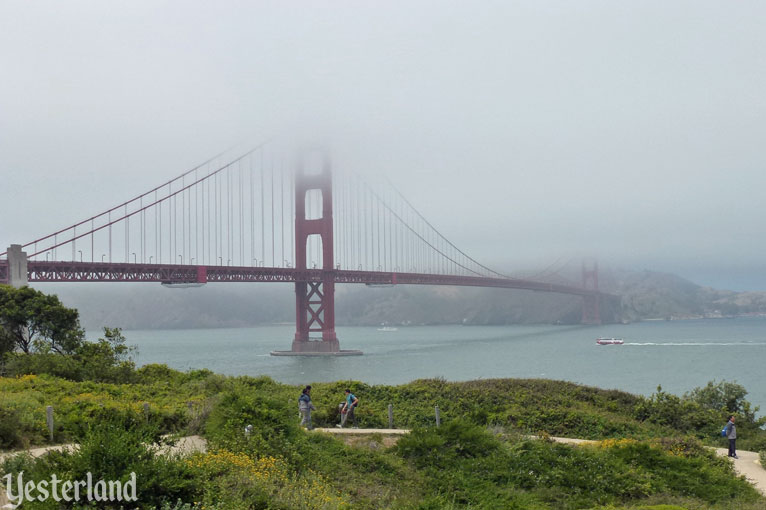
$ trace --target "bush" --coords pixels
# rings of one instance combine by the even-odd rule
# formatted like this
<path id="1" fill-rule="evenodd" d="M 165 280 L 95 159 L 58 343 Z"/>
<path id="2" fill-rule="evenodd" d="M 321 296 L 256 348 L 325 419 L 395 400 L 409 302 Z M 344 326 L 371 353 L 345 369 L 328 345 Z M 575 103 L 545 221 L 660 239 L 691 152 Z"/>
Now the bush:
<path id="1" fill-rule="evenodd" d="M 217 406 L 211 412 L 206 425 L 206 435 L 214 446 L 237 452 L 245 451 L 262 455 L 285 456 L 289 458 L 298 453 L 298 444 L 305 439 L 299 433 L 299 428 L 295 410 L 288 407 L 287 403 L 271 396 L 268 392 L 255 392 L 240 383 L 236 390 L 227 392 L 219 396 L 220 400 Z M 252 425 L 252 432 L 246 437 L 244 430 L 247 425 Z"/>
<path id="2" fill-rule="evenodd" d="M 223 508 L 232 509 L 266 508 L 291 510 L 298 508 L 309 510 L 328 510 L 342 508 L 349 508 L 347 498 L 338 491 L 322 476 L 310 468 L 299 472 L 293 470 L 285 460 L 280 457 L 267 456 L 253 457 L 247 454 L 220 450 L 205 454 L 197 454 L 186 461 L 192 467 L 198 479 L 207 481 L 202 497 L 203 505 L 219 505 Z"/>
<path id="3" fill-rule="evenodd" d="M 153 384 L 116 384 L 70 381 L 45 375 L 39 376 L 30 375 L 17 378 L 0 378 L 0 408 L 8 417 L 9 425 L 2 434 L 3 448 L 42 444 L 48 442 L 48 433 L 46 423 L 46 405 L 54 406 L 54 442 L 68 442 L 83 436 L 89 425 L 105 416 L 113 416 L 125 422 L 137 415 L 151 423 L 164 433 L 180 431 L 192 423 L 198 431 L 203 427 L 206 415 L 213 403 L 211 393 L 206 391 L 204 381 L 192 381 L 173 386 L 161 383 Z M 144 414 L 144 403 L 149 403 L 149 415 Z"/>
<path id="4" fill-rule="evenodd" d="M 34 401 L 11 393 L 3 392 L 0 396 L 0 449 L 24 448 L 44 441 L 47 434 L 45 418 L 45 410 Z"/>
<path id="5" fill-rule="evenodd" d="M 23 427 L 20 415 L 17 409 L 0 407 L 0 449 L 18 448 L 24 446 L 24 439 L 22 435 Z"/>
<path id="6" fill-rule="evenodd" d="M 57 352 L 43 346 L 35 352 L 29 353 L 19 352 L 7 353 L 4 358 L 4 369 L 7 376 L 40 375 L 49 375 L 75 381 L 85 381 L 123 383 L 130 383 L 136 381 L 135 365 L 131 357 L 136 348 L 126 346 L 124 337 L 119 328 L 104 327 L 104 337 L 94 342 L 81 341 L 68 352 Z"/>
<path id="7" fill-rule="evenodd" d="M 186 462 L 167 455 L 159 455 L 157 451 L 157 429 L 140 425 L 140 417 L 133 417 L 133 426 L 103 417 L 90 427 L 80 441 L 79 448 L 72 450 L 52 451 L 36 460 L 23 456 L 12 457 L 3 464 L 4 472 L 16 476 L 23 470 L 25 481 L 51 480 L 54 473 L 59 480 L 86 480 L 89 472 L 94 480 L 128 482 L 134 472 L 137 481 L 136 488 L 137 500 L 140 508 L 148 508 L 179 500 L 192 501 L 197 493 L 197 485 Z M 58 504 L 51 498 L 43 502 L 24 502 L 24 508 L 39 509 L 58 509 Z M 102 502 L 99 508 L 112 509 L 120 508 L 122 503 L 107 504 Z"/>
<path id="8" fill-rule="evenodd" d="M 411 460 L 419 467 L 434 466 L 442 466 L 461 458 L 474 458 L 491 455 L 500 447 L 499 441 L 484 429 L 464 421 L 454 420 L 440 427 L 413 430 L 410 434 L 401 438 L 395 447 L 395 451 L 404 458 Z"/>

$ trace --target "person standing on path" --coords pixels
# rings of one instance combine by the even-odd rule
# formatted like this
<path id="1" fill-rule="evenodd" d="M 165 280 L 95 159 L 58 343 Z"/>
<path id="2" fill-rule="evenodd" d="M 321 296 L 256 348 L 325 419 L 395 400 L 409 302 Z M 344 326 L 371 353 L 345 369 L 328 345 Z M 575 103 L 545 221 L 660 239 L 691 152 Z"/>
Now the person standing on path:
<path id="1" fill-rule="evenodd" d="M 725 429 L 727 438 L 729 443 L 728 456 L 733 458 L 738 459 L 736 452 L 736 438 L 737 438 L 735 422 L 735 417 L 730 414 L 728 422 Z"/>
<path id="2" fill-rule="evenodd" d="M 335 426 L 339 428 L 344 427 L 349 418 L 352 418 L 353 428 L 358 428 L 354 411 L 355 407 L 357 406 L 359 401 L 357 397 L 352 393 L 350 389 L 345 389 L 345 402 L 340 406 L 341 410 L 341 423 Z"/>
<path id="3" fill-rule="evenodd" d="M 311 422 L 311 411 L 316 409 L 311 400 L 310 394 L 311 386 L 309 385 L 302 390 L 302 393 L 298 400 L 299 408 L 302 418 L 300 425 L 304 427 L 304 424 L 309 431 L 313 429 Z"/>

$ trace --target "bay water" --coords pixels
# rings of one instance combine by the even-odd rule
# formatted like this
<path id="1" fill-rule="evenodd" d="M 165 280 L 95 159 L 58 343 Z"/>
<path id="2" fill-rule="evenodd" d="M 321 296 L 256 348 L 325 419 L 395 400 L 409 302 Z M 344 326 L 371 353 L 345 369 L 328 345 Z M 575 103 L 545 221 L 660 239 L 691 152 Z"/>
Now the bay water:
<path id="1" fill-rule="evenodd" d="M 338 327 L 337 332 L 342 349 L 362 349 L 364 356 L 336 357 L 272 357 L 271 350 L 289 350 L 295 326 L 281 325 L 234 329 L 147 330 L 124 331 L 128 344 L 138 346 L 137 364 L 161 363 L 182 370 L 206 368 L 227 375 L 267 375 L 278 381 L 293 384 L 347 380 L 357 380 L 372 384 L 399 384 L 422 378 L 441 377 L 449 381 L 496 378 L 548 378 L 649 395 L 661 385 L 664 390 L 680 395 L 711 380 L 737 381 L 749 391 L 748 400 L 762 408 L 761 414 L 766 414 L 766 317 L 672 321 L 651 321 L 622 325 L 580 326 L 432 326 L 400 327 L 395 331 L 382 331 L 375 327 Z M 597 345 L 594 340 L 599 336 L 624 338 L 625 345 Z"/>

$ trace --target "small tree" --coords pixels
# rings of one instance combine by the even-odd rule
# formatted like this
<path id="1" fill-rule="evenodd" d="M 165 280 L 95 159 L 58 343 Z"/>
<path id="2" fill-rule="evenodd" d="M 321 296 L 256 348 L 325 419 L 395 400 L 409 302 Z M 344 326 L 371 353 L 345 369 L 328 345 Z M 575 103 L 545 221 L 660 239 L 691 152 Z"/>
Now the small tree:
<path id="1" fill-rule="evenodd" d="M 708 382 L 706 386 L 696 388 L 684 395 L 684 399 L 692 401 L 707 409 L 718 412 L 722 415 L 734 414 L 744 423 L 761 426 L 766 422 L 766 418 L 756 418 L 756 414 L 759 410 L 759 406 L 754 406 L 744 398 L 748 393 L 745 387 L 735 382 L 722 381 L 718 382 L 714 380 Z"/>
<path id="2" fill-rule="evenodd" d="M 61 354 L 73 353 L 79 348 L 84 340 L 84 332 L 79 323 L 78 310 L 65 307 L 55 295 L 48 295 L 29 287 L 16 288 L 0 284 L 0 347 L 9 350 L 19 350 L 27 354 L 34 351 L 51 351 Z"/>
<path id="3" fill-rule="evenodd" d="M 126 383 L 135 380 L 135 364 L 132 359 L 132 355 L 136 352 L 136 348 L 125 345 L 125 339 L 120 328 L 114 328 L 104 327 L 104 338 L 100 338 L 95 342 L 85 342 L 79 347 L 75 357 L 82 366 L 82 379 L 102 382 Z"/>

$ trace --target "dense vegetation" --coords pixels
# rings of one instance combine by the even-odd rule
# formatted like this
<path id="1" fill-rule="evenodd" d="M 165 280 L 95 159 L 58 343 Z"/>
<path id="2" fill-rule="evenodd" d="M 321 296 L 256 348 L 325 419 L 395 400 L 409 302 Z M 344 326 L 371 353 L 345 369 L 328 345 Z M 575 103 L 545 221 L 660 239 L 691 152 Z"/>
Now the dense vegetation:
<path id="1" fill-rule="evenodd" d="M 180 501 L 207 508 L 295 508 L 298 500 L 307 508 L 586 508 L 674 502 L 684 508 L 764 508 L 763 502 L 746 482 L 734 476 L 730 464 L 702 447 L 702 443 L 719 444 L 720 412 L 699 430 L 691 430 L 709 413 L 690 396 L 676 397 L 660 391 L 650 398 L 547 380 L 494 380 L 451 383 L 440 380 L 422 380 L 395 387 L 346 382 L 314 384 L 315 424 L 331 426 L 338 421 L 337 404 L 346 385 L 363 399 L 358 412 L 361 427 L 387 426 L 387 403 L 394 403 L 396 425 L 415 429 L 391 449 L 377 436 L 350 446 L 327 435 L 300 430 L 296 414 L 297 388 L 265 378 L 227 378 L 204 371 L 181 373 L 157 365 L 135 370 L 130 383 L 118 384 L 68 380 L 44 374 L 0 379 L 3 441 L 6 446 L 46 443 L 45 405 L 53 405 L 56 412 L 55 442 L 77 441 L 87 446 L 74 453 L 58 453 L 37 461 L 21 458 L 5 462 L 4 472 L 24 472 L 40 481 L 54 473 L 80 474 L 86 468 L 118 480 L 134 470 L 145 480 L 142 509 Z M 199 431 L 209 440 L 211 452 L 184 459 L 151 455 L 151 444 L 166 432 L 190 433 Z M 530 433 L 601 439 L 595 446 L 575 447 L 527 438 Z M 744 417 L 739 425 L 742 436 L 761 436 L 756 423 L 746 424 Z M 443 426 L 434 428 L 433 405 L 440 405 Z M 103 456 L 112 456 L 123 461 L 97 462 Z M 150 404 L 150 416 L 144 416 L 143 401 Z M 728 388 L 732 383 L 717 383 L 709 388 Z M 247 424 L 254 425 L 249 437 L 242 432 Z"/>
<path id="2" fill-rule="evenodd" d="M 182 373 L 157 364 L 135 369 L 120 330 L 107 329 L 99 342 L 75 341 L 68 350 L 50 351 L 41 339 L 29 353 L 6 352 L 3 376 L 0 380 L 0 447 L 8 449 L 48 443 L 45 406 L 54 407 L 54 443 L 77 442 L 81 448 L 33 459 L 19 454 L 0 464 L 0 475 L 25 473 L 25 480 L 49 480 L 53 474 L 79 480 L 89 471 L 97 478 L 125 481 L 133 471 L 139 479 L 139 508 L 174 509 L 426 509 L 664 509 L 765 509 L 766 501 L 744 480 L 736 476 L 728 459 L 718 458 L 703 445 L 724 445 L 719 433 L 727 413 L 737 413 L 741 449 L 766 450 L 766 431 L 740 384 L 714 381 L 683 396 L 670 395 L 660 388 L 650 398 L 556 381 L 499 379 L 453 383 L 438 379 L 420 380 L 398 386 L 373 386 L 351 381 L 313 384 L 314 425 L 333 426 L 339 419 L 337 406 L 347 386 L 362 400 L 357 412 L 361 427 L 387 427 L 387 405 L 394 405 L 395 425 L 414 430 L 391 447 L 381 435 L 357 439 L 350 445 L 326 434 L 305 431 L 298 426 L 297 405 L 298 388 L 263 377 L 224 377 L 204 370 Z M 205 435 L 210 451 L 182 457 L 158 453 L 168 433 Z M 546 439 L 554 435 L 598 440 L 589 446 L 568 446 Z M 25 503 L 24 508 L 60 508 L 49 501 Z M 440 408 L 442 425 L 435 428 L 434 405 Z M 252 433 L 244 434 L 245 425 L 252 425 Z"/>

